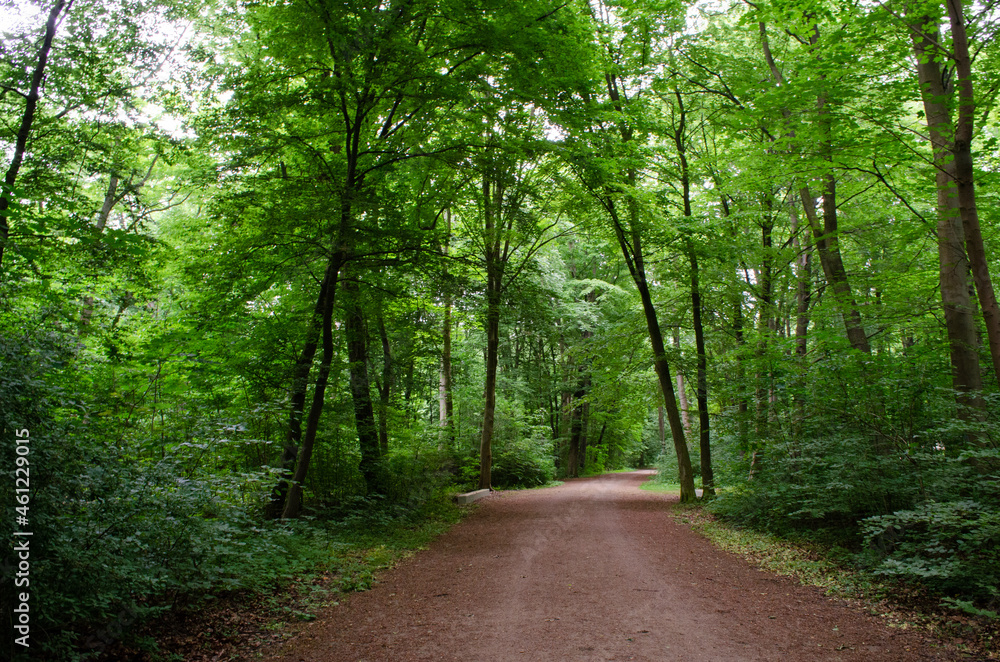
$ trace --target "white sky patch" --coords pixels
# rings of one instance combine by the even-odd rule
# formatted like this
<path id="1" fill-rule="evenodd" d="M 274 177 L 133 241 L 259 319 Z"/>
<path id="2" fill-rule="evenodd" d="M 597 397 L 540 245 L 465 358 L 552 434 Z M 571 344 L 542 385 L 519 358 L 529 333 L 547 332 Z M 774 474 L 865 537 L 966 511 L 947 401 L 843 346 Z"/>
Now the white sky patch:
<path id="1" fill-rule="evenodd" d="M 698 0 L 692 4 L 687 8 L 685 34 L 690 35 L 698 34 L 708 28 L 711 16 L 725 13 L 731 5 L 730 0 Z"/>
<path id="2" fill-rule="evenodd" d="M 0 4 L 0 32 L 16 34 L 36 30 L 40 33 L 47 17 L 48 10 L 22 0 L 3 0 Z"/>
<path id="3" fill-rule="evenodd" d="M 137 100 L 154 98 L 157 91 L 177 85 L 193 64 L 187 57 L 186 48 L 194 34 L 191 21 L 167 20 L 158 10 L 134 18 L 146 43 L 160 50 L 161 54 L 155 62 L 141 64 L 138 60 L 124 65 L 126 69 L 131 66 L 134 86 L 132 93 Z M 37 3 L 26 0 L 0 0 L 0 37 L 5 43 L 27 39 L 26 44 L 40 44 L 51 7 L 49 3 Z M 140 102 L 133 107 L 138 107 L 138 113 L 115 112 L 115 119 L 129 125 L 135 123 L 151 125 L 177 139 L 190 138 L 194 135 L 184 127 L 184 117 L 170 113 L 155 103 Z M 53 62 L 70 37 L 65 15 L 60 17 L 53 45 Z M 97 38 L 113 35 L 113 26 L 97 26 Z M 69 11 L 73 13 L 87 11 L 86 5 L 75 4 Z M 95 111 L 100 114 L 100 109 L 81 110 L 79 116 L 91 117 Z M 191 112 L 196 112 L 193 94 Z M 182 95 L 196 90 L 181 90 Z M 45 104 L 45 94 L 43 90 L 41 103 Z M 26 64 L 33 68 L 33 59 Z"/>

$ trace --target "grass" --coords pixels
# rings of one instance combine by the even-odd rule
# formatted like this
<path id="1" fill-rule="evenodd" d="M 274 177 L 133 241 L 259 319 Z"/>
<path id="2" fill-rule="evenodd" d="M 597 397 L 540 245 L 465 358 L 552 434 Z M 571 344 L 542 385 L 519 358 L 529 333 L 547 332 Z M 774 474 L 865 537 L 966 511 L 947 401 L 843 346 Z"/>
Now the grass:
<path id="1" fill-rule="evenodd" d="M 661 493 L 680 493 L 680 487 L 679 483 L 674 483 L 658 482 L 652 479 L 643 482 L 640 486 L 640 489 L 652 492 Z"/>

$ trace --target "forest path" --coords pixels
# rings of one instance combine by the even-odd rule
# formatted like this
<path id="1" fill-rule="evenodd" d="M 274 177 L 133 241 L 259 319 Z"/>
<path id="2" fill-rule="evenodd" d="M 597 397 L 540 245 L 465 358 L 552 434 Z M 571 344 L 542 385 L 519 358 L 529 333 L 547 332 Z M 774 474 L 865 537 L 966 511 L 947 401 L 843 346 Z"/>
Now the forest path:
<path id="1" fill-rule="evenodd" d="M 914 632 L 888 629 L 872 617 L 787 578 L 757 570 L 737 556 L 723 552 L 670 517 L 669 506 L 677 498 L 637 489 L 651 471 L 572 480 L 551 489 L 496 493 L 481 501 L 476 511 L 421 552 L 384 574 L 373 590 L 353 595 L 283 645 L 274 662 L 357 662 L 460 661 L 464 662 L 670 660 L 739 662 L 751 660 L 895 660 L 950 659 L 946 652 L 932 647 Z"/>

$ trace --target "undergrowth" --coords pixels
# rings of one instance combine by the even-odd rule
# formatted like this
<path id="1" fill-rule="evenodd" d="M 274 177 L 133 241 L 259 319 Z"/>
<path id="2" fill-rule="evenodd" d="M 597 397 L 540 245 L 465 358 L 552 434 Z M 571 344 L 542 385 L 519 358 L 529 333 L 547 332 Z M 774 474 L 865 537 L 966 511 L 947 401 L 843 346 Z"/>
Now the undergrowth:
<path id="1" fill-rule="evenodd" d="M 252 589 L 218 593 L 184 601 L 152 620 L 105 628 L 87 656 L 105 662 L 165 662 L 176 659 L 192 660 L 207 654 L 207 659 L 222 660 L 245 659 L 290 637 L 301 624 L 315 620 L 323 609 L 336 606 L 346 593 L 368 590 L 377 580 L 377 575 L 423 547 L 458 521 L 464 512 L 443 493 L 419 507 L 405 512 L 387 508 L 362 509 L 360 503 L 352 512 L 342 513 L 340 519 L 322 520 L 314 518 L 299 524 L 295 561 L 288 559 L 290 572 L 279 580 L 257 585 Z"/>

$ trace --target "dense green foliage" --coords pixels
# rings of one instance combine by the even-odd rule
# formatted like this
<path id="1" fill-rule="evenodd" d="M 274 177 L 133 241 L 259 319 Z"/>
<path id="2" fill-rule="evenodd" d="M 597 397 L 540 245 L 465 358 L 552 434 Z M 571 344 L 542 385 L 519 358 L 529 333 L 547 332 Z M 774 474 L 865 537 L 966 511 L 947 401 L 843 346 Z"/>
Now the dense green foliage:
<path id="1" fill-rule="evenodd" d="M 15 531 L 31 531 L 31 642 L 53 659 L 95 657 L 94 638 L 216 591 L 261 589 L 329 560 L 332 550 L 373 520 L 409 522 L 456 490 L 534 486 L 586 473 L 655 465 L 668 483 L 690 470 L 721 515 L 759 528 L 832 540 L 853 550 L 859 567 L 924 583 L 964 609 L 996 611 L 1000 602 L 1000 409 L 988 277 L 998 273 L 997 15 L 992 5 L 958 21 L 941 2 L 909 3 L 903 16 L 888 6 L 808 0 L 738 3 L 401 0 L 397 2 L 11 2 L 0 55 L 0 140 L 8 163 L 0 203 L 0 460 L 4 584 L 0 628 L 17 623 Z M 30 431 L 30 506 L 18 512 L 15 491 L 21 430 Z M 953 60 L 940 95 L 927 93 L 927 71 Z M 974 53 L 969 77 L 961 65 L 965 28 Z"/>

